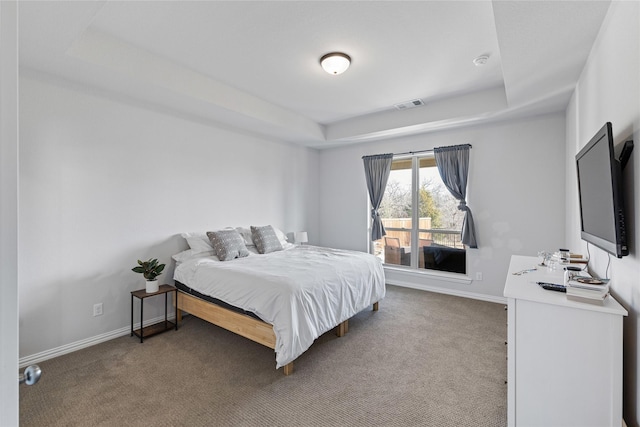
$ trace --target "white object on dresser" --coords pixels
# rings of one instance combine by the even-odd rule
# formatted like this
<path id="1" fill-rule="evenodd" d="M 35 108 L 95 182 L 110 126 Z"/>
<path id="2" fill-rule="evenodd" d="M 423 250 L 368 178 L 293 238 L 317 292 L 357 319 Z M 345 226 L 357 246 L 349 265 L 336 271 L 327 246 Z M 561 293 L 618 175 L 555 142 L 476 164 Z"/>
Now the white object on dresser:
<path id="1" fill-rule="evenodd" d="M 545 267 L 520 275 L 513 274 L 536 266 L 539 258 L 513 255 L 511 259 L 504 292 L 508 305 L 508 426 L 599 426 L 613 426 L 618 427 L 622 425 L 622 359 L 623 319 L 628 313 L 611 295 L 606 298 L 603 305 L 594 305 L 567 300 L 565 293 L 546 290 L 539 286 L 536 281 L 563 284 L 563 269 L 550 270 Z"/>

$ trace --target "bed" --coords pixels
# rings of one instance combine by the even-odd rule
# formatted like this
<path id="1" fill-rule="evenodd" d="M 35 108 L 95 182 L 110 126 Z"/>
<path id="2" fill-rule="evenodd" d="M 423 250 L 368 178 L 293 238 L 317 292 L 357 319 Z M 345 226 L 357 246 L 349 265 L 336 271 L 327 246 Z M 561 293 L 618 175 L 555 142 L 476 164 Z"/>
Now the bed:
<path id="1" fill-rule="evenodd" d="M 309 246 L 283 245 L 283 250 L 259 255 L 254 249 L 248 256 L 222 262 L 211 251 L 195 252 L 190 241 L 191 249 L 183 256 L 174 256 L 177 264 L 173 277 L 179 290 L 177 301 L 177 320 L 181 322 L 182 310 L 273 349 L 276 355 L 276 369 L 282 367 L 285 376 L 293 372 L 293 361 L 311 346 L 320 335 L 335 328 L 339 337 L 348 331 L 348 319 L 369 306 L 377 311 L 379 302 L 385 295 L 384 274 L 381 261 L 372 255 L 360 252 Z"/>

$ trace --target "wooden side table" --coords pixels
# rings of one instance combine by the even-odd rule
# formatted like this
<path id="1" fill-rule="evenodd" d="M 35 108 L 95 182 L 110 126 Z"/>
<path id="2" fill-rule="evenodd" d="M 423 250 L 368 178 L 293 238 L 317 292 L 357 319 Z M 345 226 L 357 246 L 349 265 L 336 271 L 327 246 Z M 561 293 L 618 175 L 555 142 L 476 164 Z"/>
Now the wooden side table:
<path id="1" fill-rule="evenodd" d="M 168 321 L 167 317 L 168 303 L 168 295 L 170 292 L 174 292 L 174 300 L 176 307 L 178 294 L 177 289 L 173 286 L 165 284 L 160 286 L 158 291 L 153 293 L 147 293 L 145 289 L 136 290 L 131 292 L 131 336 L 136 336 L 140 338 L 140 343 L 143 343 L 144 338 L 149 337 L 164 332 L 173 328 L 178 329 L 177 321 L 173 322 Z M 164 320 L 148 326 L 143 327 L 143 307 L 144 299 L 163 294 L 165 297 L 165 318 Z M 134 330 L 134 297 L 140 299 L 140 329 Z"/>

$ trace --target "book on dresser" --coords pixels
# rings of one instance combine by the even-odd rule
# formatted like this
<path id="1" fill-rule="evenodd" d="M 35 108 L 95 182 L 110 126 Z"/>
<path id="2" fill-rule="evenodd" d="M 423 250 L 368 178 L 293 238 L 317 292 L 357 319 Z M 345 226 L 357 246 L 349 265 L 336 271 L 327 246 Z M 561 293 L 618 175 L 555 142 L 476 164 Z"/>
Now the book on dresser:
<path id="1" fill-rule="evenodd" d="M 593 304 L 602 305 L 609 294 L 609 285 L 608 280 L 594 279 L 587 277 L 575 277 L 567 283 L 566 290 L 566 295 L 568 300 Z"/>

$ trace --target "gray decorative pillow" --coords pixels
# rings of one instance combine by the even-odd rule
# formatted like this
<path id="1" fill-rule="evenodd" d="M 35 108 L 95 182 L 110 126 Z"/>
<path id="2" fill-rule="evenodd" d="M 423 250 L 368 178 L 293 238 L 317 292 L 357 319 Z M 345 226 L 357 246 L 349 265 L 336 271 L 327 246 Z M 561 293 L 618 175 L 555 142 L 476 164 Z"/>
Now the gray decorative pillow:
<path id="1" fill-rule="evenodd" d="M 278 238 L 274 229 L 271 225 L 259 227 L 251 226 L 252 239 L 257 249 L 260 254 L 266 254 L 272 252 L 283 250 L 283 248 Z"/>
<path id="2" fill-rule="evenodd" d="M 213 232 L 206 232 L 212 244 L 215 253 L 220 261 L 226 261 L 241 257 L 245 257 L 249 255 L 249 252 L 244 243 L 242 236 L 234 229 L 230 229 L 226 230 L 221 230 Z"/>

